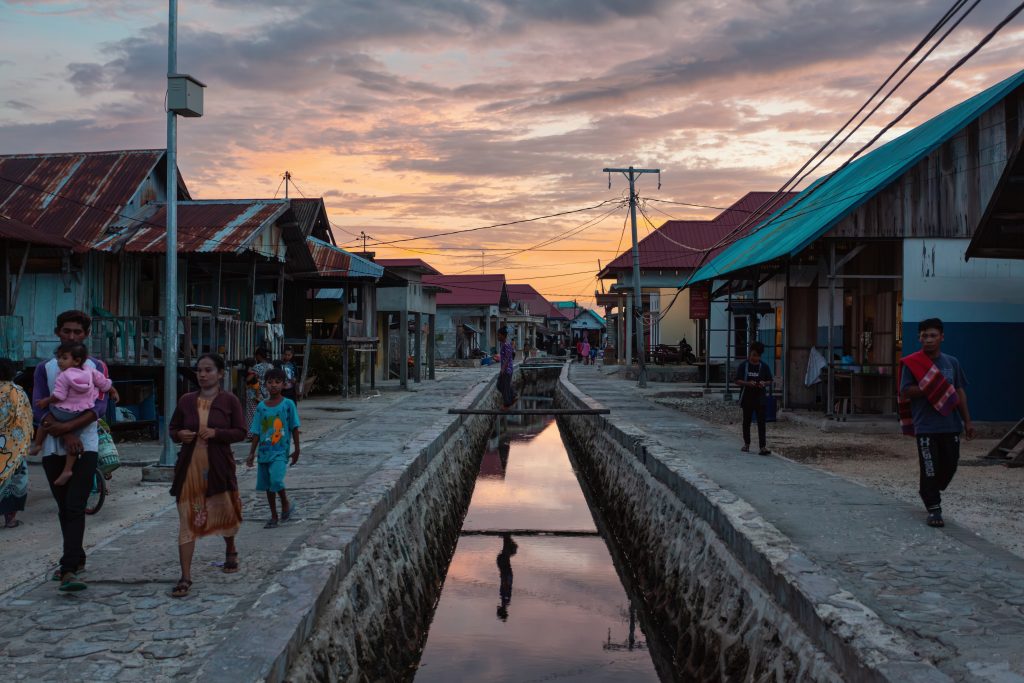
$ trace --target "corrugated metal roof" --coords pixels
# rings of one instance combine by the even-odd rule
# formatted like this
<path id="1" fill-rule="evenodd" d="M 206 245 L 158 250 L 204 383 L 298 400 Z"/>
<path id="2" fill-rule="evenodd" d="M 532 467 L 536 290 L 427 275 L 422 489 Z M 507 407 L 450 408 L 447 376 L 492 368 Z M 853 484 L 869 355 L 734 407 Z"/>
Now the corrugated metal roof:
<path id="1" fill-rule="evenodd" d="M 290 203 L 303 237 L 314 236 L 334 244 L 333 234 L 331 230 L 325 204 L 322 198 L 289 198 Z"/>
<path id="2" fill-rule="evenodd" d="M 968 125 L 1024 84 L 1024 69 L 1010 78 L 951 108 L 894 140 L 872 151 L 841 170 L 818 180 L 773 215 L 752 233 L 728 247 L 698 271 L 692 282 L 710 279 L 780 258 L 795 256 L 850 214 L 900 177 L 927 155 L 961 131 Z"/>
<path id="3" fill-rule="evenodd" d="M 39 232 L 19 221 L 12 219 L 0 213 L 0 239 L 24 242 L 35 245 L 68 248 L 72 248 L 74 244 L 61 237 Z"/>
<path id="4" fill-rule="evenodd" d="M 284 260 L 284 249 L 280 234 L 269 234 L 276 220 L 290 208 L 287 200 L 205 200 L 177 202 L 178 226 L 178 250 L 182 253 L 240 253 L 246 251 L 254 251 L 268 257 Z M 111 251 L 122 250 L 133 253 L 166 253 L 166 204 L 153 202 L 139 219 L 141 223 L 97 243 L 97 248 Z"/>
<path id="5" fill-rule="evenodd" d="M 772 201 L 773 192 L 750 192 L 711 220 L 671 220 L 666 222 L 638 243 L 641 268 L 673 270 L 695 268 L 700 263 L 705 251 L 724 239 L 739 225 L 760 209 L 765 217 L 797 194 L 787 193 Z M 616 277 L 615 270 L 631 269 L 632 265 L 632 250 L 626 250 L 609 263 L 601 272 L 601 278 Z M 756 221 L 743 231 L 754 229 Z M 761 206 L 767 202 L 771 203 L 761 210 Z"/>
<path id="6" fill-rule="evenodd" d="M 539 316 L 560 318 L 564 317 L 562 312 L 529 284 L 508 284 L 507 289 L 510 299 L 514 302 L 519 301 L 523 301 L 528 304 L 530 314 Z"/>
<path id="7" fill-rule="evenodd" d="M 507 306 L 509 301 L 504 274 L 478 274 L 474 275 L 432 275 L 424 276 L 423 280 L 424 284 L 438 285 L 451 291 L 438 294 L 437 305 L 442 306 L 446 305 L 450 306 L 467 305 L 471 306 L 482 305 Z"/>
<path id="8" fill-rule="evenodd" d="M 367 278 L 378 279 L 384 274 L 384 267 L 314 237 L 307 237 L 306 242 L 317 268 L 318 273 L 324 278 Z"/>
<path id="9" fill-rule="evenodd" d="M 403 259 L 375 259 L 374 262 L 388 269 L 412 269 L 423 274 L 436 275 L 442 274 L 422 259 L 414 258 L 405 258 Z"/>
<path id="10" fill-rule="evenodd" d="M 120 215 L 154 168 L 164 158 L 164 150 L 129 150 L 123 151 L 56 154 L 0 155 L 0 211 L 12 219 L 19 221 L 48 236 L 62 237 L 81 247 L 88 247 L 103 236 L 108 226 L 124 222 Z"/>

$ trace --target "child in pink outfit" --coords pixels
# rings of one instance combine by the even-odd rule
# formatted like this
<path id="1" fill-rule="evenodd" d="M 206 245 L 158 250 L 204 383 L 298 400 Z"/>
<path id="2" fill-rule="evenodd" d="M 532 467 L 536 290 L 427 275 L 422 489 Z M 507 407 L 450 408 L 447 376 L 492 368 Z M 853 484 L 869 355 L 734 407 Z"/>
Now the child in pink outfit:
<path id="1" fill-rule="evenodd" d="M 83 344 L 71 342 L 60 345 L 56 352 L 58 366 L 61 371 L 56 379 L 52 395 L 36 402 L 38 408 L 48 408 L 52 419 L 61 422 L 68 422 L 80 416 L 84 411 L 92 410 L 101 392 L 108 392 L 115 403 L 119 401 L 119 397 L 110 379 L 97 370 L 83 367 L 88 357 L 88 350 Z M 70 479 L 76 456 L 69 454 L 66 457 L 64 470 L 53 483 L 63 485 Z M 42 449 L 42 441 L 46 433 L 40 429 L 36 431 L 35 441 L 30 449 L 30 454 L 37 455 Z"/>

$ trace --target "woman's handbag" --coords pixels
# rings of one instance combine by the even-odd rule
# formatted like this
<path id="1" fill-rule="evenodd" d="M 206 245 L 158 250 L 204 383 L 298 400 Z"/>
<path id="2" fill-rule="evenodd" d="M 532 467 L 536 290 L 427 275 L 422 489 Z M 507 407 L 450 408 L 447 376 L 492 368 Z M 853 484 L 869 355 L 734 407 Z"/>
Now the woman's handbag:
<path id="1" fill-rule="evenodd" d="M 121 466 L 117 449 L 112 437 L 109 426 L 102 419 L 98 421 L 98 468 L 107 476 Z"/>

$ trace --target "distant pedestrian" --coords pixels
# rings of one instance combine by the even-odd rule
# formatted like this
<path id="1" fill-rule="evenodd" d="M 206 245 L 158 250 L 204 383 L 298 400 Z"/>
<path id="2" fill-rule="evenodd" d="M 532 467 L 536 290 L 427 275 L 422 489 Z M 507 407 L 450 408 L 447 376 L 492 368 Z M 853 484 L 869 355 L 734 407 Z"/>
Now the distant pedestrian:
<path id="1" fill-rule="evenodd" d="M 765 410 L 766 388 L 770 387 L 773 380 L 772 374 L 767 364 L 762 362 L 764 344 L 756 340 L 750 346 L 747 359 L 739 365 L 734 383 L 741 388 L 739 403 L 742 411 L 743 446 L 740 451 L 749 452 L 751 441 L 750 429 L 753 418 L 756 414 L 758 432 L 759 454 L 765 456 L 770 455 L 771 451 L 766 447 L 766 421 Z"/>
<path id="2" fill-rule="evenodd" d="M 934 527 L 944 527 L 941 506 L 941 494 L 953 480 L 958 464 L 961 432 L 965 432 L 969 440 L 974 438 L 975 431 L 969 412 L 965 388 L 969 383 L 956 357 L 941 352 L 941 345 L 944 340 L 943 322 L 936 317 L 921 321 L 918 327 L 921 349 L 901 359 L 899 414 L 903 433 L 915 436 L 919 457 L 919 493 L 928 513 L 927 524 Z"/>
<path id="3" fill-rule="evenodd" d="M 253 363 L 247 368 L 245 381 L 246 389 L 246 400 L 245 413 L 247 426 L 251 423 L 252 417 L 255 413 L 257 405 L 269 396 L 265 384 L 265 375 L 268 370 L 273 369 L 273 365 L 269 360 L 269 352 L 263 347 L 259 347 L 254 350 Z M 248 363 L 248 359 L 244 362 Z"/>
<path id="4" fill-rule="evenodd" d="M 286 398 L 294 401 L 298 401 L 297 388 L 298 377 L 294 359 L 294 352 L 291 346 L 287 346 L 283 349 L 281 368 L 284 372 L 286 377 L 282 394 Z"/>
<path id="5" fill-rule="evenodd" d="M 246 432 L 241 404 L 234 395 L 221 389 L 226 365 L 219 355 L 206 353 L 197 360 L 196 372 L 199 389 L 181 397 L 171 419 L 169 430 L 172 441 L 183 444 L 175 466 L 174 479 L 170 492 L 176 498 L 179 515 L 178 543 L 181 577 L 172 592 L 172 597 L 185 597 L 192 586 L 191 568 L 196 538 L 214 535 L 225 537 L 224 574 L 239 571 L 238 554 L 234 539 L 242 520 L 242 511 L 231 444 L 245 440 Z"/>
<path id="6" fill-rule="evenodd" d="M 299 429 L 301 424 L 296 405 L 292 400 L 283 396 L 283 390 L 286 379 L 284 370 L 272 369 L 266 373 L 266 384 L 270 395 L 268 399 L 260 403 L 249 429 L 251 435 L 251 449 L 246 463 L 251 469 L 258 459 L 256 490 L 266 492 L 272 517 L 265 523 L 264 528 L 278 527 L 279 520 L 274 494 L 281 500 L 281 521 L 288 521 L 294 512 L 294 504 L 289 502 L 285 486 L 289 457 L 292 465 L 296 464 L 300 455 Z M 294 442 L 294 451 L 290 450 Z"/>
<path id="7" fill-rule="evenodd" d="M 22 523 L 16 519 L 18 512 L 24 511 L 27 499 L 29 480 L 26 458 L 33 433 L 31 404 L 23 389 L 13 382 L 15 374 L 15 364 L 8 359 L 0 358 L 0 512 L 3 516 L 3 528 L 15 528 Z"/>
<path id="8" fill-rule="evenodd" d="M 106 392 L 115 403 L 119 401 L 119 397 L 109 378 L 95 369 L 86 369 L 84 366 L 88 359 L 88 349 L 84 344 L 73 342 L 60 344 L 55 354 L 60 372 L 57 376 L 52 394 L 37 401 L 36 407 L 40 409 L 48 409 L 51 417 L 58 422 L 67 422 L 77 418 L 87 411 L 91 411 L 100 393 Z M 57 485 L 65 485 L 70 479 L 77 456 L 67 453 L 63 471 L 53 482 Z M 32 456 L 42 451 L 45 435 L 40 429 L 29 452 Z"/>
<path id="9" fill-rule="evenodd" d="M 508 338 L 508 329 L 503 327 L 498 330 L 499 353 L 493 359 L 500 362 L 500 367 L 497 385 L 498 390 L 501 394 L 503 409 L 507 410 L 513 406 L 518 399 L 513 388 L 514 362 L 515 350 Z"/>
<path id="10" fill-rule="evenodd" d="M 590 364 L 591 354 L 591 347 L 588 339 L 583 338 L 580 343 L 580 354 L 581 362 L 585 365 Z"/>
<path id="11" fill-rule="evenodd" d="M 98 393 L 92 408 L 84 411 L 72 420 L 60 422 L 54 419 L 47 408 L 41 408 L 36 405 L 53 393 L 60 370 L 57 359 L 53 358 L 36 366 L 33 383 L 33 413 L 39 428 L 46 433 L 43 449 L 42 465 L 56 503 L 63 541 L 63 553 L 58 568 L 51 577 L 60 582 L 59 590 L 67 592 L 84 590 L 87 586 L 78 575 L 85 569 L 86 555 L 84 549 L 85 509 L 92 487 L 97 466 L 99 437 L 96 421 L 106 414 L 108 402 L 105 393 Z M 57 315 L 55 332 L 61 344 L 73 343 L 84 344 L 91 330 L 91 316 L 79 310 L 68 310 Z M 96 358 L 88 357 L 82 367 L 87 370 L 98 370 L 104 377 L 108 375 L 106 365 Z M 62 484 L 55 483 L 65 470 L 65 459 L 68 455 L 76 457 L 70 479 Z"/>

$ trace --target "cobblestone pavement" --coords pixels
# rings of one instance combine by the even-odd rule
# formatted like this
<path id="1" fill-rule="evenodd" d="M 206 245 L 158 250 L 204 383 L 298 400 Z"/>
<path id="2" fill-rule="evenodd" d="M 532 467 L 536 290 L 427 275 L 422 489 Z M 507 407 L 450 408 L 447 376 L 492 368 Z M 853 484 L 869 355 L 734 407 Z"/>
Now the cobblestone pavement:
<path id="1" fill-rule="evenodd" d="M 432 426 L 470 387 L 494 374 L 493 368 L 438 371 L 438 381 L 414 385 L 414 391 L 380 399 L 337 401 L 338 423 L 321 427 L 319 439 L 304 439 L 300 463 L 288 475 L 288 490 L 298 518 L 269 531 L 261 528 L 269 512 L 264 494 L 254 491 L 254 470 L 239 469 L 245 520 L 237 538 L 242 571 L 224 575 L 217 564 L 223 561 L 223 542 L 218 538 L 199 539 L 194 562 L 192 594 L 183 600 L 168 596 L 179 575 L 177 555 L 177 512 L 170 498 L 154 515 L 97 542 L 89 553 L 86 592 L 62 595 L 48 576 L 38 576 L 0 595 L 0 675 L 4 680 L 61 681 L 139 681 L 190 680 L 207 660 L 227 651 L 237 655 L 246 645 L 231 639 L 231 627 L 248 619 L 265 618 L 267 630 L 275 628 L 272 616 L 254 614 L 254 607 L 273 587 L 272 577 L 291 562 L 324 515 L 359 493 L 359 486 L 406 443 Z M 236 446 L 236 457 L 242 456 L 243 446 Z"/>
<path id="2" fill-rule="evenodd" d="M 642 398 L 634 382 L 602 375 L 596 368 L 572 366 L 571 380 L 584 392 L 612 410 L 611 419 L 635 425 L 678 454 L 678 461 L 697 467 L 719 484 L 747 501 L 821 567 L 833 573 L 837 581 L 903 635 L 917 650 L 955 680 L 1013 682 L 1024 680 L 1024 561 L 949 520 L 944 530 L 926 527 L 923 510 L 855 483 L 782 458 L 740 453 L 737 440 L 711 425 Z M 946 496 L 957 496 L 955 478 Z M 734 404 L 723 404 L 722 410 L 739 410 Z"/>

